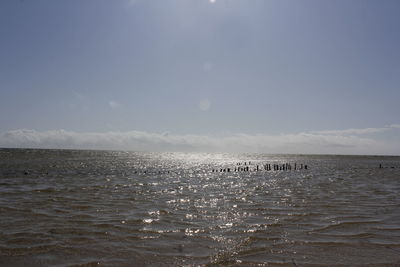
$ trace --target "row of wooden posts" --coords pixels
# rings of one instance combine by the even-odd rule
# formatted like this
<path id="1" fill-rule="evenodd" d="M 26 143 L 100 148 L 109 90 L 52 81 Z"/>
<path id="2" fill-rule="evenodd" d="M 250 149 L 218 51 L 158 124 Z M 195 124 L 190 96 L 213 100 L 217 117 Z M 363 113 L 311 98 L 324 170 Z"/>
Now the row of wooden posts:
<path id="1" fill-rule="evenodd" d="M 279 164 L 272 164 L 254 165 L 250 167 L 251 163 L 249 160 L 249 162 L 239 163 L 236 164 L 236 167 L 232 168 L 226 168 L 228 167 L 213 169 L 212 170 L 213 173 L 218 172 L 239 172 L 262 171 L 273 171 L 271 170 L 277 171 L 304 170 L 308 170 L 308 165 L 304 164 L 300 164 L 294 163 L 293 165 L 289 163 Z M 167 174 L 174 173 L 176 172 L 168 170 L 158 171 L 151 171 L 146 169 L 144 170 L 135 170 L 133 174 Z M 385 167 L 381 164 L 379 164 L 379 169 L 392 168 L 390 169 L 400 168 L 393 166 Z M 30 171 L 26 170 L 22 172 L 25 176 L 31 174 Z M 50 172 L 46 172 L 47 176 Z"/>
<path id="2" fill-rule="evenodd" d="M 379 169 L 383 169 L 388 168 L 394 169 L 397 167 L 393 166 L 384 166 L 381 164 L 379 164 Z"/>
<path id="3" fill-rule="evenodd" d="M 293 165 L 289 163 L 279 164 L 267 164 L 251 166 L 251 162 L 246 162 L 244 163 L 236 163 L 237 167 L 231 168 L 228 167 L 213 169 L 212 170 L 213 173 L 220 172 L 240 172 L 263 171 L 280 171 L 301 170 L 306 170 L 308 169 L 308 165 L 304 164 L 300 164 L 294 163 Z M 134 171 L 134 174 L 165 174 L 170 173 L 170 171 L 158 171 L 152 172 L 147 170 L 143 170 L 141 171 Z M 172 170 L 171 172 L 174 173 Z"/>
<path id="4" fill-rule="evenodd" d="M 300 164 L 294 163 L 293 167 L 292 164 L 288 163 L 280 164 L 270 164 L 256 165 L 253 169 L 248 165 L 251 165 L 251 162 L 245 162 L 244 164 L 240 163 L 236 163 L 237 167 L 233 168 L 225 168 L 213 169 L 212 172 L 239 172 L 260 171 L 272 171 L 270 170 L 278 171 L 282 171 L 297 170 L 308 169 L 308 165 L 304 164 Z"/>

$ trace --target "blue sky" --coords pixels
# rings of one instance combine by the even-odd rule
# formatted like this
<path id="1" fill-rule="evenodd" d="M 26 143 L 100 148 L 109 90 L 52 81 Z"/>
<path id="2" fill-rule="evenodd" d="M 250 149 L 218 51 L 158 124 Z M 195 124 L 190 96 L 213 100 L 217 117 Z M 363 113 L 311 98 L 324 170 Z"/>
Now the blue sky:
<path id="1" fill-rule="evenodd" d="M 400 2 L 396 0 L 373 1 L 365 0 L 310 0 L 306 1 L 284 0 L 119 0 L 54 1 L 50 0 L 2 0 L 0 7 L 0 147 L 84 148 L 150 150 L 239 151 L 278 153 L 400 154 L 400 33 Z"/>

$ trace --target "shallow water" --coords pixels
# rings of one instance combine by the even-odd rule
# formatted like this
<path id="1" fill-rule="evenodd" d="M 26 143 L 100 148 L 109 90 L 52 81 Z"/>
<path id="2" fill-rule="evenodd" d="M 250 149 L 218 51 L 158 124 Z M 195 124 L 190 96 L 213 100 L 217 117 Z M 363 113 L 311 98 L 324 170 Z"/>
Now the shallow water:
<path id="1" fill-rule="evenodd" d="M 98 151 L 46 150 L 0 149 L 0 266 L 65 266 L 86 264 L 86 266 L 155 265 L 197 265 L 201 264 L 259 266 L 274 264 L 283 266 L 322 265 L 363 265 L 367 264 L 400 265 L 400 157 L 272 155 L 248 154 L 146 153 Z M 308 169 L 284 171 L 264 171 L 263 164 L 295 163 L 308 165 Z M 237 163 L 251 162 L 250 172 L 234 172 Z M 222 169 L 230 168 L 231 172 L 218 172 Z M 258 164 L 262 171 L 254 171 Z"/>

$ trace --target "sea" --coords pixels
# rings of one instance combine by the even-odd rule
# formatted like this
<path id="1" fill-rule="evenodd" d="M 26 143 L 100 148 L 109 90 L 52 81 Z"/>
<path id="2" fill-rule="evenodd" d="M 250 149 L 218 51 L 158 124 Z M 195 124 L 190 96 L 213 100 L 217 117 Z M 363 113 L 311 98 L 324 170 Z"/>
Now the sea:
<path id="1" fill-rule="evenodd" d="M 0 266 L 324 266 L 400 266 L 400 157 L 388 156 L 294 155 L 201 153 L 158 153 L 114 151 L 21 149 L 0 149 Z"/>

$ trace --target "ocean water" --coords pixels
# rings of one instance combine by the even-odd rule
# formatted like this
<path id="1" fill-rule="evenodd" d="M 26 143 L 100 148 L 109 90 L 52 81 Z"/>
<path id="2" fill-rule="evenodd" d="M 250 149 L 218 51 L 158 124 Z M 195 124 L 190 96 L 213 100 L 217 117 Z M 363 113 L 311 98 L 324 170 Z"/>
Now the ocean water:
<path id="1" fill-rule="evenodd" d="M 280 265 L 285 266 L 323 265 L 400 265 L 400 157 L 237 154 L 149 153 L 99 151 L 0 149 L 0 266 L 195 266 L 199 265 L 254 266 Z M 264 164 L 292 164 L 292 170 L 265 171 Z M 249 171 L 234 172 L 235 168 L 249 166 Z M 307 164 L 308 168 L 299 170 L 300 164 Z"/>

